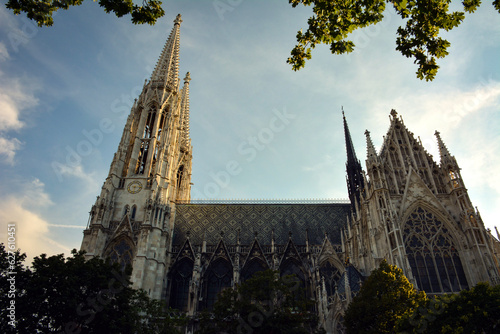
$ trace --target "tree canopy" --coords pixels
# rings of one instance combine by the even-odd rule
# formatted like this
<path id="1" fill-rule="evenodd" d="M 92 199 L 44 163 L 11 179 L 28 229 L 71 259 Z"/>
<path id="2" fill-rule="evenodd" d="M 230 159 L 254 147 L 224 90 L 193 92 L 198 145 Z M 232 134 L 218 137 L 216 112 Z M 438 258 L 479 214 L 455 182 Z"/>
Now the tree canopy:
<path id="1" fill-rule="evenodd" d="M 417 291 L 404 275 L 402 270 L 396 266 L 388 264 L 385 259 L 380 265 L 378 269 L 374 270 L 363 284 L 358 294 L 349 305 L 344 317 L 344 324 L 348 333 L 355 333 L 359 334 L 368 333 L 394 333 L 396 325 L 401 318 L 411 313 L 418 305 L 427 300 L 425 293 Z"/>
<path id="2" fill-rule="evenodd" d="M 41 1 L 37 0 L 8 0 L 6 7 L 12 10 L 16 14 L 26 13 L 28 18 L 37 22 L 38 26 L 52 26 L 54 22 L 53 19 L 53 13 L 60 9 L 66 10 L 71 6 L 78 6 L 82 4 L 84 0 L 45 0 Z M 132 0 L 99 0 L 99 5 L 104 8 L 106 13 L 113 12 L 118 18 L 131 13 L 131 21 L 135 24 L 142 24 L 146 23 L 151 25 L 155 24 L 157 19 L 163 16 L 165 13 L 161 6 L 162 2 L 158 0 L 143 0 L 142 6 L 134 4 Z"/>
<path id="3" fill-rule="evenodd" d="M 229 288 L 222 292 L 214 305 L 213 312 L 202 312 L 200 319 L 200 329 L 196 334 L 223 333 L 286 334 L 310 333 L 318 330 L 318 319 L 311 310 L 311 302 L 306 298 L 304 290 L 300 286 L 300 281 L 293 275 L 279 277 L 278 271 L 267 270 L 255 273 L 252 277 L 233 289 Z"/>
<path id="4" fill-rule="evenodd" d="M 457 294 L 446 294 L 429 299 L 424 302 L 410 314 L 403 318 L 399 326 L 399 330 L 403 333 L 451 334 L 474 333 L 498 333 L 500 330 L 500 286 L 493 287 L 486 283 L 480 283 L 468 290 L 464 290 Z"/>
<path id="5" fill-rule="evenodd" d="M 182 324 L 182 319 L 169 317 L 160 301 L 150 299 L 144 291 L 132 289 L 128 273 L 121 272 L 117 265 L 112 265 L 98 258 L 86 260 L 83 252 L 72 251 L 72 257 L 64 258 L 63 254 L 47 257 L 44 253 L 34 259 L 31 267 L 27 268 L 22 265 L 25 255 L 17 251 L 16 256 L 5 250 L 4 244 L 0 244 L 0 317 L 9 320 L 0 322 L 0 333 L 124 333 L 177 333 L 176 325 Z"/>
<path id="6" fill-rule="evenodd" d="M 355 30 L 377 24 L 383 20 L 386 6 L 392 6 L 397 15 L 401 17 L 404 24 L 397 29 L 396 48 L 402 55 L 413 60 L 417 66 L 416 75 L 420 80 L 432 81 L 436 77 L 439 67 L 437 60 L 449 54 L 450 42 L 440 36 L 443 31 L 449 31 L 460 25 L 465 20 L 465 13 L 474 13 L 481 4 L 481 0 L 462 0 L 462 11 L 454 11 L 450 8 L 451 0 L 287 0 L 294 8 L 300 5 L 312 6 L 313 14 L 307 21 L 308 27 L 304 33 L 301 29 L 296 36 L 297 42 L 287 61 L 295 71 L 305 67 L 306 61 L 312 58 L 312 49 L 321 44 L 329 45 L 331 53 L 339 55 L 353 52 L 355 45 L 350 36 Z M 143 0 L 141 5 L 134 4 L 133 0 L 98 0 L 99 5 L 108 13 L 112 12 L 118 17 L 130 14 L 132 23 L 154 25 L 159 18 L 165 15 L 161 0 Z M 53 14 L 60 9 L 66 10 L 71 6 L 80 6 L 84 0 L 8 0 L 5 6 L 17 14 L 25 13 L 29 19 L 36 21 L 39 27 L 54 25 Z M 500 0 L 493 0 L 492 5 L 500 14 Z"/>
<path id="7" fill-rule="evenodd" d="M 397 30 L 396 48 L 403 56 L 414 59 L 414 63 L 417 64 L 417 77 L 428 81 L 434 79 L 439 68 L 436 59 L 445 57 L 448 53 L 447 49 L 451 43 L 439 36 L 442 31 L 448 31 L 460 25 L 465 17 L 465 12 L 472 13 L 477 9 L 481 2 L 480 0 L 462 0 L 463 11 L 451 11 L 449 7 L 451 0 L 331 0 L 288 0 L 294 8 L 301 4 L 305 6 L 313 6 L 313 16 L 308 19 L 308 28 L 306 32 L 298 31 L 297 36 L 297 44 L 292 50 L 287 62 L 292 65 L 293 70 L 299 70 L 305 66 L 306 60 L 311 59 L 311 50 L 319 44 L 329 44 L 331 52 L 338 55 L 353 52 L 355 45 L 352 40 L 348 39 L 349 35 L 359 28 L 363 28 L 383 20 L 386 4 L 393 6 L 395 11 L 406 23 L 404 27 L 400 26 Z M 500 13 L 500 0 L 493 0 L 493 6 Z"/>

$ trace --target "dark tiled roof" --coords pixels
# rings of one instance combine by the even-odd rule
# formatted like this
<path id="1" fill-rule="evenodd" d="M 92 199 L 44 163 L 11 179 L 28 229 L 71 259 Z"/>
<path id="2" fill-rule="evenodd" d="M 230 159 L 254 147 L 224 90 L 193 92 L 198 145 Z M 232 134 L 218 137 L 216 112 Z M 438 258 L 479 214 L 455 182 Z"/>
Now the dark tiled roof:
<path id="1" fill-rule="evenodd" d="M 261 244 L 270 244 L 273 231 L 276 244 L 286 244 L 291 231 L 293 243 L 301 245 L 305 244 L 306 228 L 310 244 L 321 244 L 327 232 L 332 243 L 341 244 L 340 230 L 344 225 L 350 209 L 350 204 L 329 203 L 331 204 L 176 204 L 173 245 L 181 245 L 186 239 L 188 230 L 190 240 L 193 245 L 201 244 L 205 235 L 207 244 L 215 244 L 220 240 L 222 231 L 225 244 L 236 244 L 239 232 L 242 245 L 252 243 L 257 231 L 257 238 Z"/>

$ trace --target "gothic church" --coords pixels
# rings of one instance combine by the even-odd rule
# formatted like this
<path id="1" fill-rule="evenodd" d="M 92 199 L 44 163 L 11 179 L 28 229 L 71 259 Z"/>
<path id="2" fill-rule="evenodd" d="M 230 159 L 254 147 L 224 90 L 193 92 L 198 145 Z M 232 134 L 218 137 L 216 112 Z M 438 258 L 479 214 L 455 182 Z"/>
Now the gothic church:
<path id="1" fill-rule="evenodd" d="M 481 217 L 470 201 L 458 164 L 436 131 L 441 160 L 436 163 L 405 125 L 395 110 L 391 111 L 390 126 L 381 149 L 377 152 L 367 130 L 366 135 L 367 149 L 366 172 L 356 156 L 345 117 L 343 118 L 347 153 L 347 174 L 348 202 L 237 202 L 217 203 L 190 201 L 192 149 L 189 130 L 189 72 L 181 82 L 178 72 L 181 18 L 179 14 L 150 79 L 146 81 L 139 97 L 133 105 L 101 192 L 91 210 L 81 249 L 86 251 L 88 257 L 100 256 L 133 268 L 132 279 L 134 287 L 144 289 L 153 298 L 166 300 L 169 306 L 193 316 L 199 311 L 212 308 L 219 292 L 249 278 L 256 272 L 270 268 L 284 274 L 296 274 L 308 297 L 315 301 L 315 309 L 327 333 L 342 333 L 342 317 L 347 305 L 359 289 L 364 278 L 385 259 L 401 268 L 410 281 L 419 289 L 432 294 L 460 291 L 482 281 L 499 284 L 500 244 L 484 226 Z"/>

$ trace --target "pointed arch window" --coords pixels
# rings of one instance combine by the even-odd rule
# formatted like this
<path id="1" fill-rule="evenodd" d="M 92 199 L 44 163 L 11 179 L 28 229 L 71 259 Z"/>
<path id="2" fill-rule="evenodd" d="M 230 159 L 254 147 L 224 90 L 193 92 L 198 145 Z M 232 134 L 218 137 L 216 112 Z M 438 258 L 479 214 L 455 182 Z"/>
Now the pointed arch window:
<path id="1" fill-rule="evenodd" d="M 148 154 L 149 146 L 149 141 L 142 141 L 139 153 L 137 160 L 137 164 L 135 173 L 138 174 L 144 174 Z"/>
<path id="2" fill-rule="evenodd" d="M 246 263 L 241 272 L 240 278 L 242 283 L 243 282 L 250 278 L 256 273 L 268 269 L 268 267 L 266 263 L 261 259 L 257 258 L 252 258 Z"/>
<path id="3" fill-rule="evenodd" d="M 160 120 L 160 121 L 157 134 L 157 141 L 159 142 L 161 140 L 162 136 L 163 129 L 164 127 L 165 117 L 165 113 L 162 113 Z"/>
<path id="4" fill-rule="evenodd" d="M 306 284 L 306 277 L 303 270 L 302 270 L 298 260 L 291 258 L 289 258 L 281 264 L 280 269 L 280 276 L 294 275 L 298 280 L 299 288 L 295 294 L 296 298 L 300 300 L 300 297 L 307 297 Z"/>
<path id="5" fill-rule="evenodd" d="M 156 112 L 149 111 L 144 129 L 143 138 L 151 138 L 153 128 L 156 116 Z"/>
<path id="6" fill-rule="evenodd" d="M 419 207 L 411 213 L 406 222 L 403 232 L 404 243 L 409 262 L 414 276 L 417 282 L 418 288 L 428 293 L 456 292 L 468 288 L 468 284 L 465 275 L 459 254 L 455 246 L 455 243 L 449 231 L 439 219 L 431 212 L 421 207 Z"/>
<path id="7" fill-rule="evenodd" d="M 177 175 L 177 191 L 179 191 L 181 187 L 182 183 L 183 174 L 184 170 L 184 167 L 185 166 L 181 165 L 178 170 Z"/>
<path id="8" fill-rule="evenodd" d="M 458 173 L 456 173 L 453 169 L 449 169 L 449 176 L 451 180 L 453 189 L 454 188 L 458 188 L 460 186 L 459 181 Z"/>
<path id="9" fill-rule="evenodd" d="M 218 294 L 227 288 L 231 287 L 233 272 L 231 264 L 226 260 L 219 258 L 210 264 L 205 275 L 205 308 L 211 310 L 214 304 L 217 299 Z"/>
<path id="10" fill-rule="evenodd" d="M 319 272 L 320 270 L 320 276 L 325 279 L 324 280 L 327 293 L 328 296 L 332 296 L 334 294 L 337 283 L 341 275 L 340 271 L 329 261 L 325 261 L 320 267 Z"/>
<path id="11" fill-rule="evenodd" d="M 170 302 L 169 300 L 170 307 L 183 311 L 187 311 L 188 307 L 189 295 L 189 287 L 191 282 L 194 264 L 192 260 L 187 258 L 185 258 L 176 264 L 175 264 L 171 272 L 170 283 L 171 281 L 170 298 Z"/>
<path id="12" fill-rule="evenodd" d="M 127 266 L 132 266 L 133 254 L 133 248 L 127 240 L 122 238 L 122 239 L 116 242 L 112 245 L 108 251 L 106 256 L 110 261 L 112 263 L 118 263 L 123 272 Z"/>
<path id="13" fill-rule="evenodd" d="M 137 206 L 135 205 L 132 206 L 131 215 L 131 220 L 135 220 L 137 208 Z"/>

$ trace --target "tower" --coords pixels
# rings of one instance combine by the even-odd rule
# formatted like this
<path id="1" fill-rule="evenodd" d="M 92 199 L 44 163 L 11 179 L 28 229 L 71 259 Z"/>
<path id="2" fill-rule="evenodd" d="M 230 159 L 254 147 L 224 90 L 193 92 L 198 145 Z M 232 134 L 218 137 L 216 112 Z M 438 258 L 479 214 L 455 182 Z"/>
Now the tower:
<path id="1" fill-rule="evenodd" d="M 134 103 L 127 119 L 117 151 L 113 158 L 108 175 L 102 187 L 101 192 L 91 210 L 88 225 L 85 231 L 81 249 L 86 251 L 88 257 L 100 256 L 119 263 L 123 268 L 127 265 L 131 265 L 133 269 L 131 279 L 135 288 L 141 288 L 147 291 L 152 298 L 160 298 L 168 259 L 165 255 L 171 246 L 172 218 L 176 203 L 189 200 L 191 175 L 192 149 L 189 131 L 189 91 L 190 73 L 186 74 L 182 89 L 178 77 L 181 17 L 179 14 L 174 21 L 174 26 L 167 40 L 150 79 L 145 81 L 142 91 Z"/>
<path id="2" fill-rule="evenodd" d="M 426 152 L 421 143 L 407 128 L 395 110 L 392 110 L 390 127 L 385 137 L 380 153 L 376 152 L 368 131 L 365 132 L 367 144 L 366 179 L 360 202 L 359 215 L 352 215 L 347 227 L 346 247 L 353 264 L 367 274 L 377 267 L 380 262 L 384 258 L 403 269 L 405 274 L 416 287 L 429 293 L 442 293 L 459 291 L 484 281 L 496 284 L 499 280 L 498 260 L 493 249 L 493 236 L 485 228 L 478 211 L 473 207 L 460 174 L 460 169 L 456 160 L 449 152 L 438 132 L 435 133 L 440 151 L 440 163 L 435 162 L 430 154 Z M 346 131 L 346 143 L 350 140 L 348 131 Z"/>

